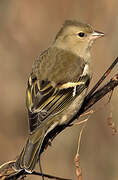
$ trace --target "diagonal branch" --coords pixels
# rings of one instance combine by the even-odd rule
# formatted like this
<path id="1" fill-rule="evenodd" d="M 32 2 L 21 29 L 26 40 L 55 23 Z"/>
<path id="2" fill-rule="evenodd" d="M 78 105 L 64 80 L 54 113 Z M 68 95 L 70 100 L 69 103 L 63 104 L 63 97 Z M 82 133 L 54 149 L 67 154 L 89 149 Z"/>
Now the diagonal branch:
<path id="1" fill-rule="evenodd" d="M 86 98 L 87 99 L 92 95 L 99 86 L 105 79 L 110 73 L 111 71 L 115 66 L 118 62 L 118 57 L 117 57 L 110 66 L 105 72 L 99 80 L 91 90 L 88 94 Z"/>

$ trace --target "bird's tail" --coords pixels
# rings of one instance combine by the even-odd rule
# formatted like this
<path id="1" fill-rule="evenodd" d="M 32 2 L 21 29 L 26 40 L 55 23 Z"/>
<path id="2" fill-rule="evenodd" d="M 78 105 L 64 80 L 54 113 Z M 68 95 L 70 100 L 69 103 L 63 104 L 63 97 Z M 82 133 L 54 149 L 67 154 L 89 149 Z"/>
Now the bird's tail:
<path id="1" fill-rule="evenodd" d="M 41 133 L 41 137 L 40 135 L 37 140 L 37 132 L 36 134 L 34 133 L 32 137 L 29 137 L 21 153 L 16 162 L 14 167 L 16 170 L 20 170 L 24 169 L 26 171 L 30 173 L 33 171 L 38 160 L 39 155 L 42 144 L 44 137 L 44 133 Z"/>

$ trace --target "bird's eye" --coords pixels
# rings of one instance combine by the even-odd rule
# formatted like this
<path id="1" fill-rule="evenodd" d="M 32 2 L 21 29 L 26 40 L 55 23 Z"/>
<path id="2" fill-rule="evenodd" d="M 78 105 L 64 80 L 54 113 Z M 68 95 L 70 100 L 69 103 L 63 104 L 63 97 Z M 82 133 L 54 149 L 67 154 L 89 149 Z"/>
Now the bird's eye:
<path id="1" fill-rule="evenodd" d="M 78 35 L 80 37 L 85 37 L 86 34 L 83 32 L 79 32 Z"/>

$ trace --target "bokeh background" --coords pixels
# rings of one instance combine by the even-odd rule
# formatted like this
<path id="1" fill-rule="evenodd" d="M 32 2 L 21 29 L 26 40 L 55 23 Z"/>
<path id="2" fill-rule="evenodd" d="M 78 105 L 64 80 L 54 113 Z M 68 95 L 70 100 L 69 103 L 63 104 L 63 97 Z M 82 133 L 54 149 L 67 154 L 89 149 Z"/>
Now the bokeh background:
<path id="1" fill-rule="evenodd" d="M 89 1 L 85 0 L 23 0 L 0 0 L 0 164 L 17 157 L 21 150 L 24 144 L 28 134 L 28 129 L 27 114 L 25 104 L 25 92 L 28 76 L 31 71 L 31 67 L 34 60 L 39 54 L 51 44 L 58 30 L 65 19 L 75 19 L 90 23 L 98 30 L 105 32 L 106 36 L 96 42 L 92 50 L 94 73 L 90 88 L 95 83 L 118 54 L 118 0 L 107 1 L 109 0 L 93 0 Z M 83 172 L 83 180 L 118 180 L 118 135 L 113 136 L 111 130 L 107 124 L 107 120 L 112 110 L 114 123 L 118 126 L 118 88 L 116 88 L 112 97 L 111 103 L 103 108 L 103 104 L 107 102 L 108 98 L 106 97 L 94 107 L 95 113 L 90 118 L 82 138 L 82 143 L 80 151 L 80 161 Z M 74 159 L 77 147 L 77 144 L 80 127 L 76 126 L 67 129 L 62 133 L 53 141 L 52 146 L 47 149 L 42 155 L 42 163 L 43 171 L 50 174 L 76 180 L 75 172 Z M 29 180 L 37 180 L 41 177 L 32 176 L 27 176 Z M 118 72 L 118 65 L 117 65 L 110 76 Z"/>

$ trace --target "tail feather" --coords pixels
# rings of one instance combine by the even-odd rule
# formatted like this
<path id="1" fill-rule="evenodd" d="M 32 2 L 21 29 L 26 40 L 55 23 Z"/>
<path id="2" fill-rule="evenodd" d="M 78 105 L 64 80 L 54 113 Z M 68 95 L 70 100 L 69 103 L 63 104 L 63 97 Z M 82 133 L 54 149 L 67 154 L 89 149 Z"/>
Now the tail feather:
<path id="1" fill-rule="evenodd" d="M 15 169 L 19 170 L 24 169 L 26 170 L 24 171 L 31 172 L 32 172 L 35 167 L 36 164 L 38 160 L 38 156 L 42 145 L 43 139 L 44 136 L 41 136 L 38 141 L 37 141 L 34 143 L 28 139 L 25 146 L 24 147 L 22 151 L 15 164 Z"/>

